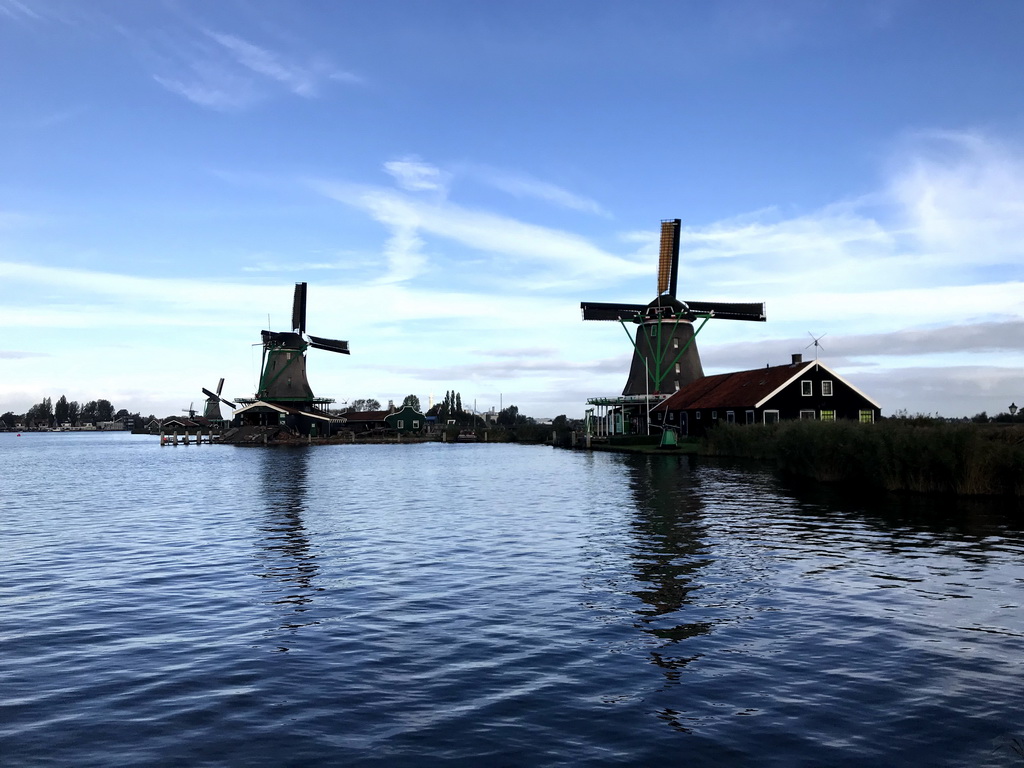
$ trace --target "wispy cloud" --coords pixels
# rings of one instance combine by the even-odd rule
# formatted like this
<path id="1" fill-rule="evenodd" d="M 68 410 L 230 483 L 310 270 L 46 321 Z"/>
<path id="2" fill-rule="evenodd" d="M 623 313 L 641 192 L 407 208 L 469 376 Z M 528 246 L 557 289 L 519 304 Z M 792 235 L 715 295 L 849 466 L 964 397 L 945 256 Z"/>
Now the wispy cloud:
<path id="1" fill-rule="evenodd" d="M 45 357 L 50 356 L 45 353 L 14 350 L 0 350 L 0 359 L 25 359 L 30 358 Z"/>
<path id="2" fill-rule="evenodd" d="M 534 287 L 551 286 L 579 280 L 598 274 L 604 278 L 651 273 L 651 267 L 602 250 L 579 235 L 526 223 L 494 213 L 468 209 L 446 201 L 425 201 L 391 189 L 326 181 L 310 181 L 311 187 L 330 198 L 364 211 L 411 242 L 408 231 L 441 238 L 469 248 L 481 256 L 499 260 L 503 269 L 496 276 L 507 270 L 514 273 L 516 264 L 529 263 L 532 267 L 530 278 Z M 407 272 L 401 279 L 414 278 L 418 272 Z M 418 267 L 425 268 L 425 262 L 419 260 Z"/>
<path id="3" fill-rule="evenodd" d="M 5 16 L 12 19 L 19 20 L 41 20 L 42 16 L 20 0 L 0 0 L 0 16 Z"/>
<path id="4" fill-rule="evenodd" d="M 575 194 L 557 185 L 521 173 L 506 171 L 484 166 L 469 166 L 466 171 L 484 183 L 515 197 L 537 199 L 560 207 L 610 218 L 610 214 L 602 206 L 592 199 Z"/>
<path id="5" fill-rule="evenodd" d="M 407 157 L 399 160 L 388 161 L 384 165 L 385 171 L 393 177 L 400 188 L 408 191 L 417 192 L 425 191 L 446 194 L 451 174 L 443 171 L 437 167 L 413 157 Z"/>
<path id="6" fill-rule="evenodd" d="M 147 49 L 147 58 L 158 62 L 154 80 L 170 91 L 200 106 L 221 111 L 235 111 L 249 107 L 281 91 L 306 99 L 320 97 L 325 83 L 361 84 L 363 80 L 354 73 L 339 70 L 323 57 L 301 57 L 247 40 L 239 36 L 200 27 L 198 36 L 187 31 L 179 32 L 168 40 L 124 32 L 133 39 L 134 44 Z"/>

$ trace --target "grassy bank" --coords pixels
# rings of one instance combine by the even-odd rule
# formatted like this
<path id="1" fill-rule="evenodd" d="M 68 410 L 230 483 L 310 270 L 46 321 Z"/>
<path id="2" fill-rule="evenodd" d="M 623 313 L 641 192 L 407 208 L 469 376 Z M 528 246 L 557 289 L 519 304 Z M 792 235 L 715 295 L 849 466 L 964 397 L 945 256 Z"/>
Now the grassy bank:
<path id="1" fill-rule="evenodd" d="M 774 461 L 782 472 L 797 477 L 896 491 L 969 495 L 1005 495 L 1024 496 L 1024 427 L 908 419 L 892 419 L 873 424 L 846 422 L 795 421 L 769 425 L 718 425 L 704 441 L 702 454 L 754 458 Z"/>

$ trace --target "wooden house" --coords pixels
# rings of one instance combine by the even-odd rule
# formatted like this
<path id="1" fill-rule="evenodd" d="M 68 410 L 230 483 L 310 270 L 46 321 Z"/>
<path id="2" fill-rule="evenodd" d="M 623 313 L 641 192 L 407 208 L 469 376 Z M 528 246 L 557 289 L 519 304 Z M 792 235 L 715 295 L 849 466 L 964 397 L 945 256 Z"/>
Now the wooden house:
<path id="1" fill-rule="evenodd" d="M 386 416 L 385 421 L 388 427 L 394 429 L 400 434 L 411 434 L 421 432 L 424 428 L 426 423 L 424 414 L 416 410 L 411 405 L 405 405 L 400 409 Z"/>
<path id="2" fill-rule="evenodd" d="M 791 364 L 703 377 L 685 386 L 651 410 L 652 425 L 675 429 L 680 435 L 701 436 L 710 428 L 721 422 L 747 424 L 773 423 L 781 420 L 812 419 L 827 421 L 842 419 L 873 422 L 880 417 L 880 406 L 820 361 L 803 361 L 800 355 L 794 355 Z"/>
<path id="3" fill-rule="evenodd" d="M 340 416 L 340 420 L 344 428 L 360 433 L 373 431 L 388 427 L 386 417 L 391 413 L 387 410 L 376 410 L 374 411 L 351 411 L 344 413 Z"/>

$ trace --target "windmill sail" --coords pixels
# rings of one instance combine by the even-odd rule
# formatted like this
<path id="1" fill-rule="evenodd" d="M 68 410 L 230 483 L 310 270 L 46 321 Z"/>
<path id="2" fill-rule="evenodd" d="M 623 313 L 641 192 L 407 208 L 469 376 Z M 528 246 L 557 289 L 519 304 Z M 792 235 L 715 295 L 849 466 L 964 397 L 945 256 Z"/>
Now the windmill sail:
<path id="1" fill-rule="evenodd" d="M 292 329 L 301 335 L 305 332 L 306 304 L 307 285 L 304 281 L 300 283 L 296 283 L 293 300 L 292 325 Z"/>
<path id="2" fill-rule="evenodd" d="M 314 348 L 334 352 L 346 354 L 350 354 L 347 341 L 330 339 L 309 335 L 310 345 Z"/>
<path id="3" fill-rule="evenodd" d="M 581 308 L 584 320 L 606 320 L 613 321 L 622 318 L 629 318 L 643 313 L 646 309 L 646 305 L 638 304 L 608 303 L 598 302 L 581 302 Z"/>
<path id="4" fill-rule="evenodd" d="M 661 231 L 657 291 L 659 295 L 667 293 L 673 299 L 676 295 L 676 278 L 678 263 L 681 220 L 676 219 L 661 221 Z"/>

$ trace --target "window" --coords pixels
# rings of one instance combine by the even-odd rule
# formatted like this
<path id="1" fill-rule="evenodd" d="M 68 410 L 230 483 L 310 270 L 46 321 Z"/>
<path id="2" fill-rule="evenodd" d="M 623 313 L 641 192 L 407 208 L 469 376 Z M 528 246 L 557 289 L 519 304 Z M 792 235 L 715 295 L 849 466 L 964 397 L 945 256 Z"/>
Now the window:
<path id="1" fill-rule="evenodd" d="M 755 423 L 755 410 L 746 410 L 746 423 L 751 424 Z"/>
<path id="2" fill-rule="evenodd" d="M 417 430 L 420 426 L 420 424 L 419 420 L 413 420 L 412 424 L 412 428 Z"/>
<path id="3" fill-rule="evenodd" d="M 764 410 L 764 424 L 773 424 L 779 421 L 779 410 Z"/>
<path id="4" fill-rule="evenodd" d="M 717 411 L 712 411 L 712 412 L 711 416 L 713 420 L 717 420 L 718 416 Z"/>
<path id="5" fill-rule="evenodd" d="M 814 420 L 816 415 L 814 410 L 800 410 L 799 415 L 799 419 L 809 419 Z"/>
<path id="6" fill-rule="evenodd" d="M 735 423 L 735 415 L 734 411 L 726 411 L 726 419 L 727 423 Z"/>
<path id="7" fill-rule="evenodd" d="M 835 421 L 835 410 L 822 410 L 820 413 L 820 420 L 825 421 Z"/>
<path id="8" fill-rule="evenodd" d="M 403 429 L 404 427 L 404 420 L 396 420 L 398 430 L 399 429 Z"/>
<path id="9" fill-rule="evenodd" d="M 801 380 L 801 392 L 802 396 L 813 396 L 813 382 L 810 380 Z"/>
<path id="10" fill-rule="evenodd" d="M 859 410 L 859 421 L 862 423 L 873 423 L 873 410 Z"/>
<path id="11" fill-rule="evenodd" d="M 668 415 L 668 419 L 669 421 L 673 421 L 675 420 L 674 418 L 675 414 L 674 412 L 670 412 Z"/>
<path id="12" fill-rule="evenodd" d="M 823 396 L 833 396 L 833 384 L 832 380 L 823 380 L 821 383 L 821 392 Z"/>
<path id="13" fill-rule="evenodd" d="M 679 391 L 680 387 L 680 385 L 678 380 L 675 380 L 674 385 L 675 391 Z"/>
<path id="14" fill-rule="evenodd" d="M 695 416 L 696 419 L 699 420 L 701 419 L 701 411 L 697 410 L 699 411 L 696 411 Z"/>
<path id="15" fill-rule="evenodd" d="M 681 370 L 680 363 L 676 362 L 674 368 L 675 366 L 675 373 L 679 374 Z"/>
<path id="16" fill-rule="evenodd" d="M 678 350 L 679 344 L 678 338 L 674 337 L 673 338 L 673 348 Z"/>

